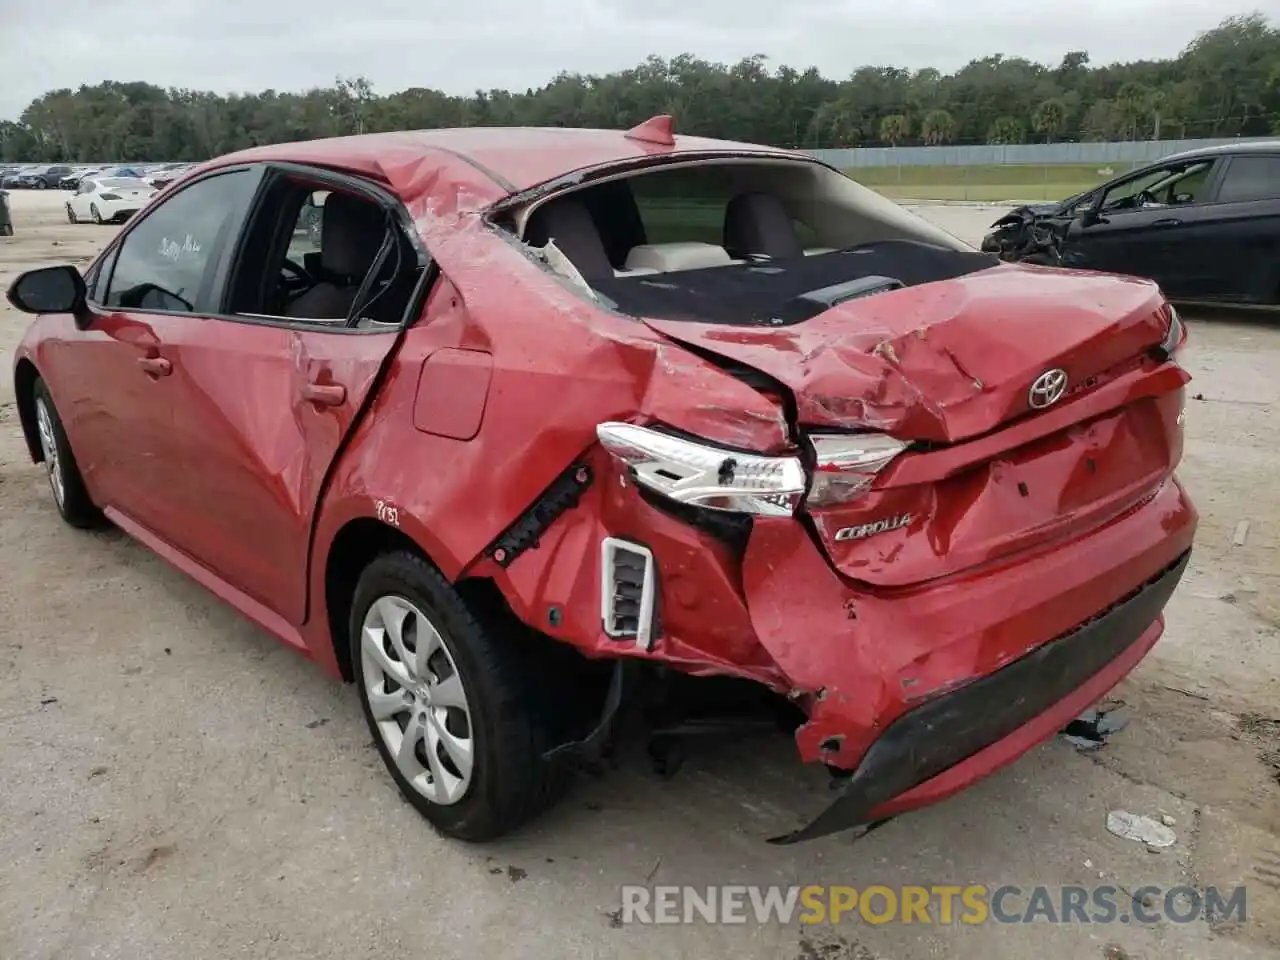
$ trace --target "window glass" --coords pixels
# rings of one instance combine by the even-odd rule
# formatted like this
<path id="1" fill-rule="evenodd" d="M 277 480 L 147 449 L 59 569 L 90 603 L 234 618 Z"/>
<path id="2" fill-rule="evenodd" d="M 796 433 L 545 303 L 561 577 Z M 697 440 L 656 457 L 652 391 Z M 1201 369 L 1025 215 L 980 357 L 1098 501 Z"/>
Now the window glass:
<path id="1" fill-rule="evenodd" d="M 1180 165 L 1151 171 L 1132 180 L 1119 184 L 1108 191 L 1103 201 L 1102 208 L 1109 211 L 1118 211 L 1143 207 L 1155 207 L 1178 203 L 1200 202 L 1204 200 L 1204 189 L 1213 166 L 1212 159 L 1189 165 Z"/>
<path id="2" fill-rule="evenodd" d="M 303 262 L 306 254 L 319 253 L 321 245 L 321 231 L 324 203 L 329 191 L 322 190 L 311 193 L 300 210 L 288 251 L 288 258 L 298 262 Z"/>
<path id="3" fill-rule="evenodd" d="M 1266 199 L 1280 199 L 1280 156 L 1257 156 L 1233 157 L 1227 169 L 1218 199 L 1223 202 L 1235 202 Z"/>
<path id="4" fill-rule="evenodd" d="M 722 245 L 726 206 L 731 198 L 730 187 L 724 172 L 713 167 L 696 167 L 683 170 L 634 177 L 630 182 L 648 243 L 699 242 Z"/>
<path id="5" fill-rule="evenodd" d="M 209 178 L 172 195 L 153 210 L 125 237 L 109 282 L 105 302 L 108 307 L 181 313 L 195 310 L 202 283 L 230 230 L 239 226 L 258 183 L 257 171 L 238 171 Z"/>

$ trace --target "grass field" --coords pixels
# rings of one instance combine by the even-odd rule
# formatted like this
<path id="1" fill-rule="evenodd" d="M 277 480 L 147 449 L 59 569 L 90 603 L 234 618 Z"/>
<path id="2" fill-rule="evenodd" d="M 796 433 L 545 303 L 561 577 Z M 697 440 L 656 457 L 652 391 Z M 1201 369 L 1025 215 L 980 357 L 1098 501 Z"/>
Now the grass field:
<path id="1" fill-rule="evenodd" d="M 861 183 L 895 199 L 994 201 L 1044 201 L 1059 200 L 1084 191 L 1132 168 L 1129 164 L 1096 165 L 1080 164 L 1045 165 L 1037 164 L 1000 164 L 963 166 L 884 166 L 849 169 L 846 173 Z"/>

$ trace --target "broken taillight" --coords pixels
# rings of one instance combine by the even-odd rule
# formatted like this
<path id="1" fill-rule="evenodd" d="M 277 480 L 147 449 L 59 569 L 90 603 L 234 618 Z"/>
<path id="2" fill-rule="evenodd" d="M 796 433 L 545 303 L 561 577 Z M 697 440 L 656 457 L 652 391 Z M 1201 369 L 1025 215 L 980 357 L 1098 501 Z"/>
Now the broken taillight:
<path id="1" fill-rule="evenodd" d="M 848 502 L 862 495 L 873 483 L 877 475 L 908 447 L 906 443 L 884 434 L 868 433 L 851 435 L 811 435 L 810 439 L 815 453 L 813 481 L 806 503 L 810 506 L 825 506 Z"/>
<path id="2" fill-rule="evenodd" d="M 1172 360 L 1186 343 L 1188 338 L 1187 329 L 1173 305 L 1166 305 L 1169 319 L 1169 324 L 1164 341 L 1153 351 L 1161 361 Z"/>
<path id="3" fill-rule="evenodd" d="M 636 483 L 675 502 L 715 510 L 767 516 L 791 516 L 806 492 L 807 476 L 798 457 L 776 457 L 745 453 L 627 423 L 607 422 L 597 426 L 597 435 L 604 448 L 616 459 L 627 466 Z"/>

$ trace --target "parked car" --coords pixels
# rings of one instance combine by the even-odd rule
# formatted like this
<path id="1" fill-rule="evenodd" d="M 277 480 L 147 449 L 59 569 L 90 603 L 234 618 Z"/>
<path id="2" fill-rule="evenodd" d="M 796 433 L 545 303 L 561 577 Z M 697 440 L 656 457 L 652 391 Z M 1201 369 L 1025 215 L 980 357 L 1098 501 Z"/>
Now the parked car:
<path id="1" fill-rule="evenodd" d="M 1021 206 L 997 220 L 981 247 L 1006 259 L 1116 272 L 1153 279 L 1173 301 L 1280 306 L 1280 141 L 1251 141 L 1185 152 L 1113 179 L 1099 187 L 1056 204 Z"/>
<path id="2" fill-rule="evenodd" d="M 64 190 L 74 191 L 78 189 L 82 180 L 87 177 L 98 175 L 102 173 L 102 168 L 80 168 L 73 171 L 59 181 L 59 187 Z"/>
<path id="3" fill-rule="evenodd" d="M 74 195 L 67 200 L 66 207 L 68 222 L 73 223 L 92 221 L 96 224 L 125 222 L 130 218 L 154 196 L 156 189 L 142 180 L 135 178 L 101 177 L 90 177 L 82 180 Z"/>
<path id="4" fill-rule="evenodd" d="M 163 189 L 183 176 L 197 165 L 190 163 L 177 163 L 175 164 L 166 164 L 161 168 L 148 174 L 144 179 L 158 189 Z"/>
<path id="5" fill-rule="evenodd" d="M 73 526 L 110 520 L 331 674 L 354 684 L 377 749 L 398 789 L 444 834 L 475 841 L 501 836 L 553 800 L 572 767 L 598 758 L 619 731 L 648 723 L 659 760 L 687 729 L 770 718 L 792 734 L 802 760 L 827 767 L 840 789 L 831 808 L 782 843 L 876 822 L 952 794 L 1065 727 L 1133 669 L 1162 635 L 1164 607 L 1187 565 L 1198 516 L 1177 478 L 1188 375 L 1175 360 L 1186 331 L 1153 282 L 1000 263 L 813 158 L 773 148 L 674 135 L 662 116 L 628 131 L 483 128 L 390 133 L 260 147 L 209 162 L 143 209 L 87 268 L 43 267 L 16 278 L 8 300 L 35 317 L 15 352 L 15 396 L 29 452 L 45 468 L 56 510 Z M 327 190 L 315 269 L 289 258 L 310 196 Z"/>
<path id="6" fill-rule="evenodd" d="M 12 186 L 23 189 L 36 189 L 43 190 L 57 187 L 62 179 L 72 173 L 71 167 L 64 165 L 52 165 L 33 168 L 25 170 L 16 177 Z"/>

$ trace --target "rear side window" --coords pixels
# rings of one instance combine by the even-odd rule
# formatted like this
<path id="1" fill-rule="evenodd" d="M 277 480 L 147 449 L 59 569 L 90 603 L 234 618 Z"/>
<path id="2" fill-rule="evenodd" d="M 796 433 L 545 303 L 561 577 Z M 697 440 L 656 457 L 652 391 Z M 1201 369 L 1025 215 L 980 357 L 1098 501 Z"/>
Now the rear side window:
<path id="1" fill-rule="evenodd" d="M 164 200 L 124 238 L 106 291 L 105 306 L 128 310 L 154 310 L 173 314 L 197 311 L 199 294 L 224 240 L 239 227 L 259 181 L 259 171 L 242 170 L 214 176 L 193 185 Z"/>
<path id="2" fill-rule="evenodd" d="M 1270 199 L 1280 199 L 1280 156 L 1233 157 L 1227 168 L 1218 198 L 1219 202 L 1235 202 Z"/>

